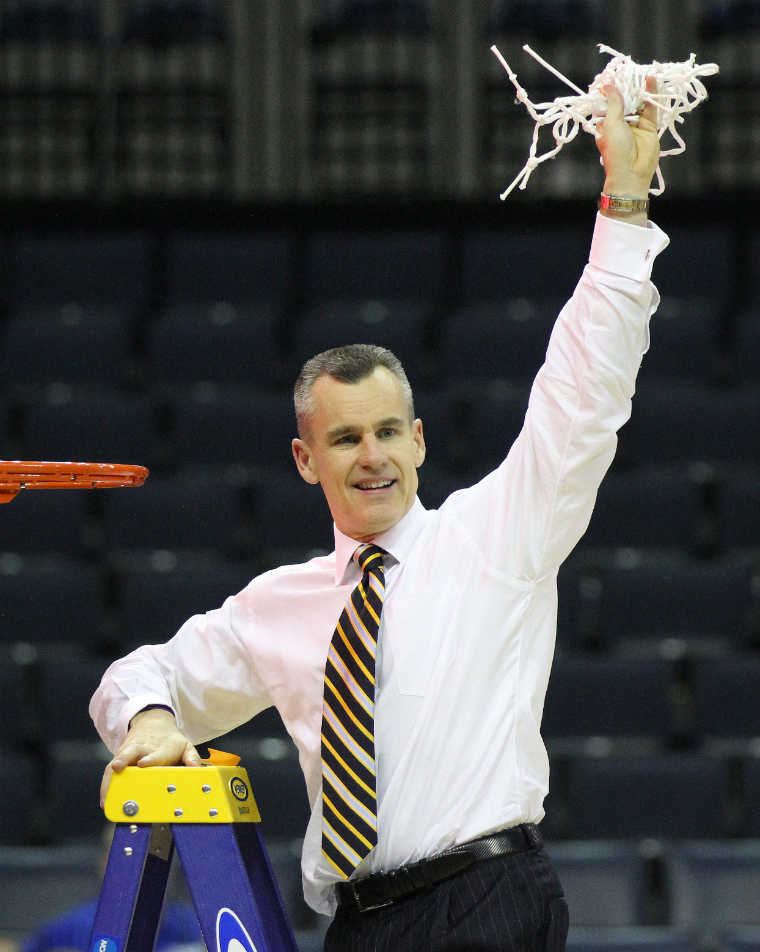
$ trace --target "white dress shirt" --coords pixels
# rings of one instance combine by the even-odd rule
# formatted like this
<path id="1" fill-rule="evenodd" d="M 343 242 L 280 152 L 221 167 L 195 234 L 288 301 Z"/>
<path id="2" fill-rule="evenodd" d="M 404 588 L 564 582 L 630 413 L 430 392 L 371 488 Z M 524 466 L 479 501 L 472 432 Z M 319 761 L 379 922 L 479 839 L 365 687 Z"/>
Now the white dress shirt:
<path id="1" fill-rule="evenodd" d="M 667 238 L 654 224 L 641 228 L 598 216 L 589 260 L 574 295 L 558 316 L 544 363 L 534 381 L 523 429 L 502 464 L 475 486 L 455 492 L 438 510 L 426 511 L 418 499 L 400 522 L 374 540 L 389 553 L 377 661 L 376 718 L 378 845 L 358 867 L 356 877 L 394 868 L 490 831 L 542 819 L 550 769 L 539 729 L 555 643 L 558 569 L 588 526 L 599 485 L 615 453 L 616 432 L 629 416 L 637 371 L 648 344 L 648 322 L 660 299 L 649 279 L 653 259 L 667 244 Z M 335 529 L 335 552 L 304 564 L 281 567 L 257 577 L 219 608 L 189 619 L 167 644 L 142 647 L 109 667 L 89 707 L 98 730 L 111 751 L 121 743 L 131 718 L 147 704 L 166 704 L 175 711 L 180 729 L 196 744 L 218 736 L 274 704 L 298 749 L 312 814 L 303 845 L 304 897 L 318 912 L 333 912 L 336 872 L 321 856 L 321 779 L 320 732 L 325 658 L 337 618 L 360 573 L 352 558 L 357 543 Z"/>

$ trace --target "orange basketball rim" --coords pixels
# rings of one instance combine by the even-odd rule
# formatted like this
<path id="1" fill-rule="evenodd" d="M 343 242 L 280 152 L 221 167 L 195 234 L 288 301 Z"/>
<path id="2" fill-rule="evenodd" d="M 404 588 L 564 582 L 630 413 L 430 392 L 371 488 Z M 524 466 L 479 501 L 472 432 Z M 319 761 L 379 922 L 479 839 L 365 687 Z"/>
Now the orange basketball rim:
<path id="1" fill-rule="evenodd" d="M 142 466 L 126 464 L 94 462 L 0 460 L 0 503 L 10 502 L 21 490 L 32 489 L 97 489 L 143 485 L 148 475 L 148 469 Z"/>

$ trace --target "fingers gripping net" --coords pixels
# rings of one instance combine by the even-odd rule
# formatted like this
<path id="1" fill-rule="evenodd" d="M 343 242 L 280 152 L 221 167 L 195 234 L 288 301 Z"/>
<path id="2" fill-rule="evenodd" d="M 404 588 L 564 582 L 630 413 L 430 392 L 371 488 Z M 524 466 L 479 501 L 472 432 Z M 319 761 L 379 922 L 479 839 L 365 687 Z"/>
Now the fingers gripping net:
<path id="1" fill-rule="evenodd" d="M 539 164 L 555 157 L 564 146 L 575 138 L 580 129 L 597 136 L 597 125 L 606 114 L 606 87 L 614 83 L 624 98 L 625 119 L 635 125 L 644 106 L 649 102 L 657 107 L 657 126 L 660 139 L 668 131 L 676 143 L 673 147 L 660 153 L 660 157 L 684 153 L 686 146 L 675 125 L 684 122 L 684 116 L 707 98 L 707 91 L 700 78 L 716 74 L 720 70 L 717 64 L 697 65 L 694 53 L 683 63 L 664 63 L 636 64 L 630 57 L 600 43 L 599 50 L 611 57 L 604 70 L 596 76 L 586 92 L 578 87 L 526 45 L 522 48 L 577 94 L 557 98 L 551 102 L 534 104 L 518 81 L 517 76 L 495 46 L 490 47 L 508 75 L 516 91 L 517 100 L 523 104 L 535 122 L 529 157 L 522 170 L 500 197 L 503 201 L 516 188 L 525 189 L 532 173 Z M 556 147 L 538 155 L 539 132 L 543 126 L 551 126 Z M 656 173 L 658 187 L 649 189 L 652 195 L 662 194 L 665 184 L 659 164 Z M 646 78 L 651 75 L 657 78 L 657 93 L 652 93 L 646 90 Z"/>

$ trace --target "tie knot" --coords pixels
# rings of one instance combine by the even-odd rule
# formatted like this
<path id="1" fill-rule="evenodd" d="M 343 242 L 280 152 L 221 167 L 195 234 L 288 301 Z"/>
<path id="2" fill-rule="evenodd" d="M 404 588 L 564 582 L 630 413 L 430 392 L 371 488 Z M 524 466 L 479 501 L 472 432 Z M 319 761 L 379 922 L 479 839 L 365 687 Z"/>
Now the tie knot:
<path id="1" fill-rule="evenodd" d="M 376 567 L 382 570 L 383 566 L 383 558 L 386 553 L 383 549 L 378 546 L 371 544 L 365 544 L 358 547 L 353 555 L 361 569 L 362 573 L 366 573 L 371 567 Z"/>

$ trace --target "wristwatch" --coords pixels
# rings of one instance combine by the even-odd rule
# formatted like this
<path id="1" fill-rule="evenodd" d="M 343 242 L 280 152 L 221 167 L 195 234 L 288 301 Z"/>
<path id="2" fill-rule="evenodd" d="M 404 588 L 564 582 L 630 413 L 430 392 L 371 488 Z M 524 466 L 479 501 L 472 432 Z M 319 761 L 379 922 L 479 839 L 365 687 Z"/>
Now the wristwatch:
<path id="1" fill-rule="evenodd" d="M 615 212 L 628 213 L 641 212 L 648 213 L 649 207 L 649 199 L 641 199 L 610 195 L 602 193 L 599 199 L 598 206 L 599 210 L 607 210 Z"/>

